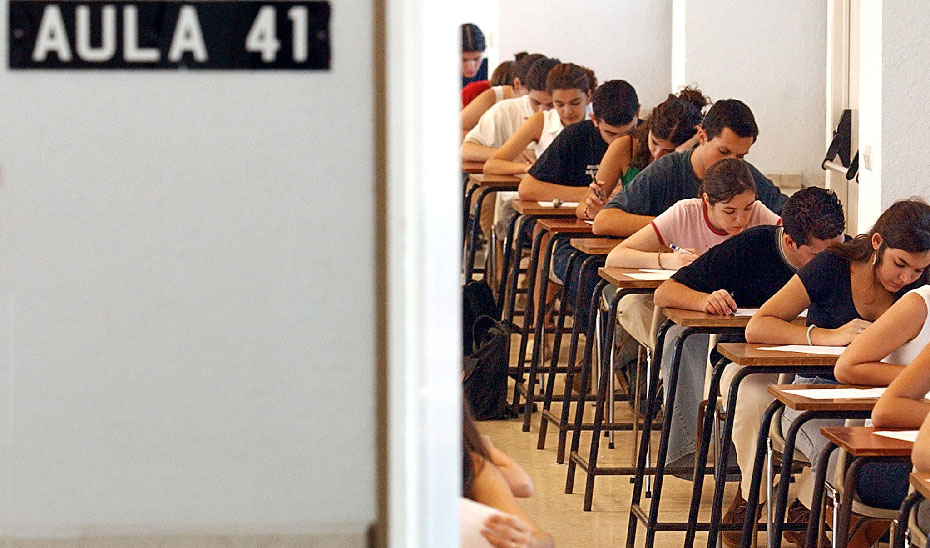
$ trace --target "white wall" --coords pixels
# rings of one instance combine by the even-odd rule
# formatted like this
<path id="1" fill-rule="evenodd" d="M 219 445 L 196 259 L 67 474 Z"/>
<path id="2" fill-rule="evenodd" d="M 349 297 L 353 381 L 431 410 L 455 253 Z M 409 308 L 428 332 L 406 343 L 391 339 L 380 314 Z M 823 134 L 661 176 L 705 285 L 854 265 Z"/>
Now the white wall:
<path id="1" fill-rule="evenodd" d="M 696 84 L 714 100 L 733 98 L 740 99 L 752 109 L 760 130 L 760 138 L 746 158 L 762 171 L 772 173 L 801 173 L 804 185 L 823 185 L 824 177 L 819 165 L 824 155 L 823 132 L 825 105 L 826 3 L 801 0 L 785 0 L 747 3 L 741 0 L 684 0 L 686 5 L 684 69 L 673 67 L 673 73 L 683 75 L 685 83 Z"/>
<path id="2" fill-rule="evenodd" d="M 365 528 L 376 516 L 374 379 L 375 367 L 374 307 L 372 3 L 362 0 L 333 3 L 331 72 L 11 72 L 4 68 L 0 84 L 5 106 L 0 127 L 0 307 L 0 421 L 3 446 L 0 456 L 0 534 L 61 536 L 85 532 L 293 532 Z"/>
<path id="3" fill-rule="evenodd" d="M 930 66 L 927 62 L 927 52 L 930 48 L 930 39 L 923 24 L 930 15 L 930 6 L 923 2 L 907 0 L 899 2 L 862 2 L 861 33 L 860 114 L 859 138 L 860 158 L 859 230 L 867 230 L 882 212 L 896 200 L 917 196 L 930 200 L 930 184 L 926 176 L 928 168 L 925 152 L 921 144 L 930 138 L 930 114 L 927 110 L 925 84 L 930 78 Z M 864 169 L 864 152 L 866 147 L 872 148 L 871 170 Z"/>
<path id="4" fill-rule="evenodd" d="M 628 80 L 637 90 L 644 116 L 670 92 L 671 32 L 671 0 L 641 2 L 636 0 L 594 0 L 582 3 L 570 0 L 552 0 L 540 3 L 527 0 L 506 0 L 500 2 L 500 50 L 503 57 L 524 49 L 532 53 L 540 52 L 563 61 L 584 65 L 594 70 L 600 82 L 615 79 Z"/>

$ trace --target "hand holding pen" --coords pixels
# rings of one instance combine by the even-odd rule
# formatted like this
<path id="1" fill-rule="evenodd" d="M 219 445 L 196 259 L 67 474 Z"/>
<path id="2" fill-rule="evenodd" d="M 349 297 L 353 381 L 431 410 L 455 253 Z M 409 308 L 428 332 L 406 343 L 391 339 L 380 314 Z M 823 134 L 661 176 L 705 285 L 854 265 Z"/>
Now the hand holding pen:
<path id="1" fill-rule="evenodd" d="M 682 248 L 673 243 L 668 246 L 675 252 L 667 255 L 668 259 L 663 258 L 663 264 L 666 264 L 669 268 L 677 270 L 694 262 L 698 256 L 694 250 L 686 248 Z"/>
<path id="2" fill-rule="evenodd" d="M 585 214 L 588 219 L 592 219 L 603 208 L 606 203 L 604 196 L 603 187 L 604 183 L 596 180 L 589 184 L 590 191 L 585 198 Z"/>
<path id="3" fill-rule="evenodd" d="M 703 305 L 703 311 L 711 314 L 724 315 L 734 315 L 738 307 L 733 294 L 724 289 L 719 289 L 709 294 L 705 299 Z"/>

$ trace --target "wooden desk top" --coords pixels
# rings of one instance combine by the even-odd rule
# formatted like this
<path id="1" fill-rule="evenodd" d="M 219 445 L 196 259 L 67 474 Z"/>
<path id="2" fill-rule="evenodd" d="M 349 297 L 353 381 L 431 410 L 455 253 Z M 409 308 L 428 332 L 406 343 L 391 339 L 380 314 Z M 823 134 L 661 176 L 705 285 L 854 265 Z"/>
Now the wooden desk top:
<path id="1" fill-rule="evenodd" d="M 670 308 L 663 309 L 667 318 L 679 325 L 685 327 L 706 327 L 739 328 L 745 328 L 751 317 L 747 316 L 727 316 L 689 310 Z"/>
<path id="2" fill-rule="evenodd" d="M 717 345 L 717 349 L 722 355 L 738 365 L 751 366 L 763 366 L 767 365 L 780 366 L 834 366 L 838 356 L 777 351 L 759 350 L 759 347 L 779 346 L 771 344 L 729 343 L 722 343 Z"/>
<path id="3" fill-rule="evenodd" d="M 462 160 L 461 167 L 463 173 L 470 174 L 478 174 L 482 173 L 484 162 L 474 161 L 466 161 Z"/>
<path id="4" fill-rule="evenodd" d="M 512 175 L 486 175 L 479 173 L 469 175 L 470 181 L 482 187 L 497 186 L 518 186 L 521 180 L 520 178 Z"/>
<path id="5" fill-rule="evenodd" d="M 538 201 L 532 200 L 518 200 L 512 203 L 514 208 L 519 214 L 526 215 L 530 215 L 538 217 L 567 217 L 576 218 L 575 207 L 569 207 L 563 206 L 558 208 L 541 206 Z"/>
<path id="6" fill-rule="evenodd" d="M 849 388 L 869 388 L 864 386 L 846 385 L 768 385 L 768 393 L 790 408 L 801 411 L 871 411 L 877 402 L 879 398 L 855 399 L 842 398 L 826 399 L 810 399 L 797 394 L 788 393 L 784 390 L 832 389 Z"/>
<path id="7" fill-rule="evenodd" d="M 930 473 L 915 472 L 910 475 L 910 483 L 915 489 L 919 493 L 926 499 L 930 500 Z"/>
<path id="8" fill-rule="evenodd" d="M 569 240 L 572 247 L 589 255 L 606 255 L 624 240 L 617 238 L 608 238 L 602 237 L 600 238 L 578 238 Z"/>
<path id="9" fill-rule="evenodd" d="M 910 457 L 914 445 L 909 442 L 872 434 L 877 430 L 873 427 L 822 427 L 821 432 L 831 441 L 854 457 Z"/>
<path id="10" fill-rule="evenodd" d="M 627 274 L 640 272 L 640 269 L 636 269 L 615 267 L 600 267 L 598 271 L 599 276 L 609 282 L 610 284 L 622 289 L 657 289 L 665 280 L 641 280 L 629 277 Z"/>
<path id="11" fill-rule="evenodd" d="M 571 218 L 543 218 L 537 220 L 537 225 L 552 235 L 562 233 L 591 234 L 593 230 L 592 224 L 576 219 L 573 213 Z"/>

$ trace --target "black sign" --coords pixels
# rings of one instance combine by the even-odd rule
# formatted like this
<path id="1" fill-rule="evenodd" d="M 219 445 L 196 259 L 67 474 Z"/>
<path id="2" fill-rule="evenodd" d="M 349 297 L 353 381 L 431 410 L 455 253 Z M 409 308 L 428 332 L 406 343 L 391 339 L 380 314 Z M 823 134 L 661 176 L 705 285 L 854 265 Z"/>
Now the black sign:
<path id="1" fill-rule="evenodd" d="M 11 0 L 9 4 L 9 67 L 13 69 L 255 69 L 325 70 L 330 68 L 329 1 L 283 2 L 217 1 L 177 2 L 149 1 L 53 1 Z"/>

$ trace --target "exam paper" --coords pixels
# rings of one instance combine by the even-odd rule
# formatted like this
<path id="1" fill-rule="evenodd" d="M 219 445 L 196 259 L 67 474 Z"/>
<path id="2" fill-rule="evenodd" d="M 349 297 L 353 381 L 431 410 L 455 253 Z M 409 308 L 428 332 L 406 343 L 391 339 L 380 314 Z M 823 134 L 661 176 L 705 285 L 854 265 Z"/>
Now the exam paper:
<path id="1" fill-rule="evenodd" d="M 760 309 L 756 308 L 738 308 L 734 316 L 743 316 L 750 317 L 754 315 Z M 798 317 L 805 318 L 807 313 L 807 309 L 798 314 Z"/>
<path id="2" fill-rule="evenodd" d="M 913 443 L 915 442 L 918 434 L 918 430 L 906 430 L 904 431 L 878 431 L 872 432 L 876 435 L 882 436 L 894 439 L 896 439 Z"/>
<path id="3" fill-rule="evenodd" d="M 782 346 L 762 347 L 758 347 L 759 350 L 792 352 L 812 354 L 840 356 L 846 347 L 837 346 L 783 345 Z"/>
<path id="4" fill-rule="evenodd" d="M 460 498 L 460 546 L 463 548 L 491 548 L 491 544 L 480 534 L 485 522 L 489 516 L 496 514 L 505 515 L 501 511 L 486 505 L 471 500 L 466 498 Z"/>
<path id="5" fill-rule="evenodd" d="M 790 389 L 784 390 L 784 392 L 799 395 L 806 398 L 818 400 L 823 399 L 871 399 L 881 397 L 885 390 L 884 386 L 874 388 L 861 389 L 853 388 L 835 388 L 813 389 Z"/>
<path id="6" fill-rule="evenodd" d="M 561 208 L 576 208 L 579 206 L 579 202 L 568 202 L 562 201 L 558 207 Z M 553 201 L 539 201 L 538 204 L 542 207 L 556 207 Z"/>
<path id="7" fill-rule="evenodd" d="M 672 270 L 655 270 L 645 271 L 629 273 L 625 276 L 639 280 L 667 280 L 676 272 Z"/>

